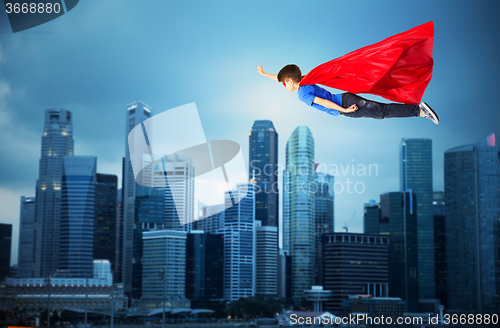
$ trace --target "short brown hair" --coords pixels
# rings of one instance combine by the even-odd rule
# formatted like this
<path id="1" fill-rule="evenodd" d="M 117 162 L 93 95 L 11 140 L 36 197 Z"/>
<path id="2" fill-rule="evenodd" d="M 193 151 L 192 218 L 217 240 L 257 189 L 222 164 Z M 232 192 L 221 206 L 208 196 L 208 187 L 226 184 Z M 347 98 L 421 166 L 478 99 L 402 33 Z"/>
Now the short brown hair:
<path id="1" fill-rule="evenodd" d="M 277 78 L 279 82 L 283 82 L 287 79 L 291 79 L 295 82 L 299 83 L 302 79 L 302 75 L 300 69 L 297 65 L 291 64 L 289 64 L 282 68 L 279 72 L 277 76 Z"/>

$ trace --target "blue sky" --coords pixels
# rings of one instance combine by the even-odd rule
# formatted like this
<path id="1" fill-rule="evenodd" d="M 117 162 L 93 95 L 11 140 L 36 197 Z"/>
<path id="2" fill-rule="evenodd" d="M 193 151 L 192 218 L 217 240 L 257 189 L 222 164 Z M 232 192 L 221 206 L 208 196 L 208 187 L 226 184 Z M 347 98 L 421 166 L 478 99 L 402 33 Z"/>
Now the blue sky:
<path id="1" fill-rule="evenodd" d="M 279 162 L 285 164 L 285 143 L 297 125 L 307 125 L 315 138 L 315 161 L 329 165 L 377 164 L 378 176 L 342 175 L 337 177 L 338 182 L 360 182 L 366 187 L 362 194 L 336 193 L 335 210 L 336 231 L 342 231 L 343 222 L 351 220 L 349 231 L 362 232 L 363 203 L 378 198 L 381 193 L 399 190 L 398 148 L 402 138 L 431 138 L 433 142 L 433 173 L 435 190 L 443 190 L 443 151 L 456 146 L 473 143 L 492 132 L 500 132 L 500 114 L 495 99 L 499 89 L 498 39 L 500 2 L 496 1 L 352 1 L 181 1 L 102 0 L 98 1 L 82 1 L 69 13 L 48 23 L 19 33 L 12 34 L 2 3 L 0 10 L 0 222 L 14 224 L 12 263 L 17 263 L 18 228 L 20 196 L 35 196 L 44 112 L 48 108 L 63 108 L 73 111 L 75 155 L 94 155 L 98 157 L 98 172 L 121 175 L 121 159 L 125 151 L 125 106 L 138 98 L 151 106 L 155 114 L 191 102 L 196 103 L 207 139 L 225 139 L 238 141 L 248 161 L 248 133 L 255 119 L 272 119 L 279 135 Z M 422 118 L 392 119 L 383 121 L 330 116 L 305 105 L 280 85 L 257 74 L 256 65 L 263 65 L 266 71 L 275 73 L 285 64 L 296 63 L 305 72 L 326 61 L 431 20 L 435 23 L 434 74 L 423 98 L 435 109 L 442 121 L 438 126 Z M 367 97 L 384 101 L 374 96 Z"/>

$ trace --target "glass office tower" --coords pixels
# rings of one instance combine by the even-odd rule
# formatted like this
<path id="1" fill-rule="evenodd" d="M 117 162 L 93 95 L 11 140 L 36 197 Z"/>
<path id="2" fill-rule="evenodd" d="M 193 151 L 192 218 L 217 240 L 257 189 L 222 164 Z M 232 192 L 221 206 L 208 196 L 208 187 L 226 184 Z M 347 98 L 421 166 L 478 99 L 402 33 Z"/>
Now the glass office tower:
<path id="1" fill-rule="evenodd" d="M 435 293 L 434 248 L 434 237 L 433 208 L 432 203 L 433 199 L 432 148 L 432 139 L 402 139 L 400 147 L 400 191 L 404 192 L 411 189 L 416 196 L 418 201 L 417 206 L 418 251 L 419 298 L 423 299 L 435 299 Z"/>
<path id="2" fill-rule="evenodd" d="M 121 258 L 122 266 L 121 270 L 122 276 L 121 280 L 124 285 L 124 290 L 128 295 L 132 289 L 133 270 L 134 240 L 138 240 L 136 233 L 134 239 L 134 232 L 136 197 L 145 197 L 150 195 L 150 188 L 144 187 L 136 183 L 130 158 L 129 146 L 134 147 L 136 153 L 141 153 L 145 155 L 145 158 L 149 158 L 149 151 L 146 145 L 141 143 L 139 138 L 131 138 L 135 141 L 133 145 L 129 145 L 128 140 L 128 135 L 134 127 L 153 116 L 152 108 L 143 102 L 138 100 L 127 105 L 125 112 L 126 117 L 125 122 L 125 155 L 123 187 L 123 223 L 121 227 L 123 239 L 121 242 L 122 247 Z M 154 141 L 149 140 L 150 143 Z"/>
<path id="3" fill-rule="evenodd" d="M 490 135 L 474 144 L 454 148 L 445 152 L 445 185 L 446 249 L 448 264 L 448 308 L 463 313 L 479 313 L 484 314 L 498 313 L 500 294 L 500 260 L 499 256 L 500 242 L 500 176 L 499 149 L 495 144 L 495 134 Z"/>
<path id="4" fill-rule="evenodd" d="M 66 156 L 63 160 L 62 193 L 61 202 L 60 251 L 60 261 L 59 269 L 67 271 L 71 277 L 92 277 L 93 273 L 94 220 L 95 218 L 95 196 L 96 170 L 97 158 L 93 156 Z"/>
<path id="5" fill-rule="evenodd" d="M 255 259 L 255 207 L 254 184 L 250 183 L 247 184 L 238 184 L 236 190 L 225 192 L 225 200 L 226 204 L 224 229 L 219 230 L 219 233 L 224 235 L 224 300 L 231 301 L 237 300 L 241 297 L 249 297 L 255 295 L 255 270 L 256 266 Z M 242 199 L 237 203 L 231 206 L 233 198 Z"/>
<path id="6" fill-rule="evenodd" d="M 35 233 L 35 223 L 36 197 L 29 197 L 21 196 L 20 219 L 19 238 L 18 261 L 18 278 L 34 278 L 34 261 L 35 251 L 34 247 Z"/>
<path id="7" fill-rule="evenodd" d="M 318 278 L 319 274 L 319 260 L 321 249 L 321 236 L 325 233 L 334 233 L 334 176 L 326 173 L 319 172 L 315 172 L 314 177 L 315 185 L 314 183 L 315 199 L 315 253 L 316 251 L 315 260 L 315 283 L 319 284 Z"/>
<path id="8" fill-rule="evenodd" d="M 412 312 L 419 312 L 418 263 L 417 238 L 417 205 L 418 199 L 412 191 L 405 192 L 392 192 L 380 195 L 380 210 L 381 220 L 386 221 L 389 232 L 390 241 L 389 248 L 389 287 L 389 297 L 399 297 L 407 302 L 407 311 Z"/>
<path id="9" fill-rule="evenodd" d="M 293 132 L 287 143 L 286 152 L 286 164 L 284 192 L 284 226 L 289 235 L 284 237 L 285 245 L 292 259 L 292 298 L 299 301 L 304 299 L 303 291 L 309 289 L 315 282 L 315 249 L 315 196 L 313 187 L 314 179 L 314 140 L 311 132 L 308 127 L 299 126 Z"/>
<path id="10" fill-rule="evenodd" d="M 117 233 L 116 229 L 117 225 L 117 211 L 118 179 L 116 175 L 103 174 L 97 173 L 96 178 L 95 216 L 94 225 L 94 259 L 107 259 L 111 264 L 111 270 L 114 271 L 115 267 L 115 261 L 116 239 Z"/>
<path id="11" fill-rule="evenodd" d="M 273 226 L 278 227 L 279 219 L 279 196 L 277 168 L 278 158 L 278 135 L 271 120 L 256 120 L 253 125 L 249 137 L 249 177 L 253 176 L 257 184 L 256 191 L 256 220 L 260 220 L 263 226 Z"/>
<path id="12" fill-rule="evenodd" d="M 59 238 L 61 202 L 61 186 L 63 170 L 63 158 L 66 156 L 72 156 L 74 147 L 72 123 L 72 116 L 71 112 L 63 109 L 57 110 L 50 109 L 45 111 L 44 132 L 42 138 L 42 143 L 41 156 L 39 164 L 39 176 L 36 186 L 36 217 L 35 228 L 36 232 L 35 247 L 35 258 L 34 271 L 35 277 L 47 277 L 55 272 L 59 267 Z"/>

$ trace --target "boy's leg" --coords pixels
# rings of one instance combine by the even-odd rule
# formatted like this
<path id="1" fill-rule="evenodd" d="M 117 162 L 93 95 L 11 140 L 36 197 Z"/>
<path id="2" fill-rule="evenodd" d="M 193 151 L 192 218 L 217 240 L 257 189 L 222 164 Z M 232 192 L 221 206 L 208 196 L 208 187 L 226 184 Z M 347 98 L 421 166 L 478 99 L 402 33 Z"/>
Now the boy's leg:
<path id="1" fill-rule="evenodd" d="M 358 105 L 358 110 L 350 113 L 339 113 L 345 116 L 356 118 L 372 118 L 379 119 L 399 117 L 414 117 L 420 115 L 420 107 L 417 105 L 413 105 L 394 103 L 383 103 L 372 101 L 351 93 L 342 93 L 342 106 L 346 108 L 354 104 Z"/>

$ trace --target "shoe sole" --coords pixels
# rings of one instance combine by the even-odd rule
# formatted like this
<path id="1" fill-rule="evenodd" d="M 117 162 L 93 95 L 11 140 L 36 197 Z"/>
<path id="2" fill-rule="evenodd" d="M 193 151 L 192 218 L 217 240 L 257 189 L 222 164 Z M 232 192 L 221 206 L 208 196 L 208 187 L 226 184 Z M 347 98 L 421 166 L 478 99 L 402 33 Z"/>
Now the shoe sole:
<path id="1" fill-rule="evenodd" d="M 423 105 L 427 110 L 433 117 L 437 122 L 436 124 L 439 124 L 439 118 L 438 116 L 434 111 L 427 103 L 423 102 Z"/>

